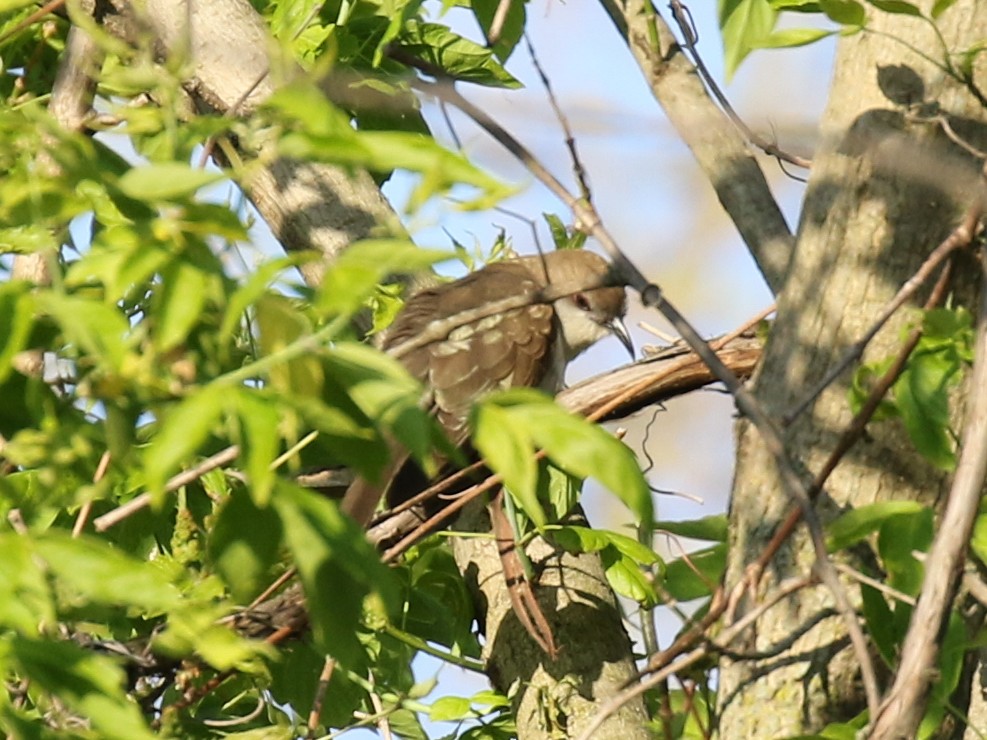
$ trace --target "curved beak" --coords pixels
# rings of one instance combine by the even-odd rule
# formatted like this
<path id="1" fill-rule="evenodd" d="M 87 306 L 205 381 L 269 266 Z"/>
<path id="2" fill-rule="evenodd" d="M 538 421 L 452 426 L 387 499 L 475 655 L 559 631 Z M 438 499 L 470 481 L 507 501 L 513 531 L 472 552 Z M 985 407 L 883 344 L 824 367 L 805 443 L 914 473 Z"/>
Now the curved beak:
<path id="1" fill-rule="evenodd" d="M 620 341 L 627 350 L 630 356 L 632 361 L 636 359 L 635 354 L 634 346 L 628 330 L 621 317 L 617 316 L 606 324 L 609 329 Z"/>

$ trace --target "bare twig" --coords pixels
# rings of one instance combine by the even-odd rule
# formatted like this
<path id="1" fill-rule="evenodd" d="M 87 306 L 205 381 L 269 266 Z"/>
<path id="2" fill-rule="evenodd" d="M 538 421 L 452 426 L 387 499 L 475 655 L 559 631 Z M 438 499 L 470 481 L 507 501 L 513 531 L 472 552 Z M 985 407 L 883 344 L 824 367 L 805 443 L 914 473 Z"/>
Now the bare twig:
<path id="1" fill-rule="evenodd" d="M 239 445 L 232 445 L 204 460 L 193 468 L 182 472 L 172 477 L 164 486 L 164 493 L 170 493 L 198 479 L 208 472 L 231 462 L 239 456 L 240 450 Z M 95 519 L 94 526 L 97 532 L 103 532 L 151 504 L 152 498 L 150 493 L 144 492 L 128 502 Z"/>
<path id="2" fill-rule="evenodd" d="M 570 155 L 574 174 L 582 197 L 591 202 L 591 191 L 588 183 L 586 170 L 579 155 L 575 138 L 568 121 L 555 95 L 548 77 L 541 65 L 528 35 L 524 33 L 524 38 L 532 63 L 546 92 L 548 99 L 558 121 L 565 135 L 565 143 Z"/>
<path id="3" fill-rule="evenodd" d="M 775 157 L 782 162 L 786 162 L 807 169 L 811 167 L 811 160 L 784 151 L 774 143 L 767 140 L 755 133 L 736 112 L 708 69 L 699 53 L 696 45 L 698 40 L 689 9 L 679 0 L 670 0 L 669 6 L 680 30 L 685 48 L 689 51 L 692 60 L 706 85 L 729 119 L 749 142 L 769 155 Z"/>
<path id="4" fill-rule="evenodd" d="M 337 662 L 330 656 L 326 656 L 323 668 L 318 681 L 316 692 L 309 715 L 307 725 L 310 737 L 314 735 L 319 724 L 319 720 L 329 684 Z"/>
<path id="5" fill-rule="evenodd" d="M 80 536 L 91 514 L 93 506 L 93 499 L 88 499 L 81 507 L 73 527 L 72 533 L 72 537 L 76 538 Z M 104 478 L 109 466 L 111 455 L 107 449 L 102 455 L 93 476 L 93 484 L 99 483 Z"/>

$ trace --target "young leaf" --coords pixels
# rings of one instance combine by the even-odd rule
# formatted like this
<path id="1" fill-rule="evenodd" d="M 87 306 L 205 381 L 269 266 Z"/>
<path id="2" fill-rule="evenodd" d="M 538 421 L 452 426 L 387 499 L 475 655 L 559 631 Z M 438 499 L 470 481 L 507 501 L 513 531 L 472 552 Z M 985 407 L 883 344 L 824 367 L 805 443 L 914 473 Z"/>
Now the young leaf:
<path id="1" fill-rule="evenodd" d="M 473 435 L 472 443 L 493 470 L 502 476 L 507 489 L 524 511 L 539 528 L 547 523 L 544 510 L 537 496 L 537 465 L 534 458 L 535 452 L 532 441 L 525 427 L 517 424 L 509 411 L 495 404 L 480 403 L 475 409 L 472 418 Z"/>
<path id="2" fill-rule="evenodd" d="M 724 571 L 726 562 L 726 545 L 722 544 L 696 551 L 666 564 L 664 587 L 672 597 L 679 601 L 686 601 L 710 595 L 720 580 Z"/>
<path id="3" fill-rule="evenodd" d="M 375 239 L 359 241 L 351 245 L 343 252 L 323 278 L 316 304 L 321 311 L 335 315 L 349 315 L 360 309 L 375 291 L 378 284 L 389 276 L 414 273 L 430 268 L 433 264 L 452 258 L 452 254 L 446 251 L 422 249 L 407 239 Z"/>
<path id="4" fill-rule="evenodd" d="M 183 462 L 194 456 L 207 439 L 217 423 L 227 403 L 228 390 L 210 384 L 191 394 L 165 412 L 160 422 L 160 428 L 144 454 L 144 471 L 148 488 L 155 497 L 156 503 L 160 503 L 165 482 Z"/>
<path id="5" fill-rule="evenodd" d="M 293 485 L 281 482 L 272 501 L 283 525 L 286 540 L 304 585 L 314 637 L 321 650 L 334 656 L 344 665 L 355 665 L 364 652 L 358 637 L 364 600 L 368 594 L 375 594 L 386 609 L 393 614 L 397 606 L 397 587 L 392 573 L 382 563 L 360 528 L 339 509 L 336 503 Z"/>
<path id="6" fill-rule="evenodd" d="M 760 42 L 769 35 L 774 27 L 777 17 L 776 13 L 767 0 L 725 0 L 720 3 L 719 19 L 723 39 L 726 73 L 728 79 L 732 76 L 743 60 L 753 49 L 757 48 Z"/>
<path id="7" fill-rule="evenodd" d="M 201 188 L 224 179 L 225 175 L 219 172 L 212 172 L 177 162 L 161 163 L 131 168 L 119 178 L 117 185 L 124 194 L 137 200 L 154 201 L 171 201 L 189 197 Z"/>
<path id="8" fill-rule="evenodd" d="M 210 558 L 230 588 L 233 598 L 240 603 L 247 603 L 258 594 L 265 585 L 265 581 L 277 559 L 282 537 L 281 520 L 271 508 L 259 508 L 253 499 L 242 491 L 236 491 L 225 500 L 217 516 L 208 544 Z"/>
<path id="9" fill-rule="evenodd" d="M 115 662 L 90 650 L 86 650 L 69 641 L 35 640 L 9 635 L 4 643 L 21 674 L 30 680 L 36 689 L 40 688 L 66 704 L 88 720 L 99 737 L 115 740 L 138 740 L 156 737 L 147 726 L 136 704 L 128 699 L 122 688 L 125 682 L 124 672 Z"/>
<path id="10" fill-rule="evenodd" d="M 827 550 L 832 553 L 850 547 L 879 529 L 884 522 L 894 516 L 916 514 L 922 511 L 924 507 L 916 501 L 898 501 L 892 500 L 857 507 L 841 515 L 827 525 Z"/>

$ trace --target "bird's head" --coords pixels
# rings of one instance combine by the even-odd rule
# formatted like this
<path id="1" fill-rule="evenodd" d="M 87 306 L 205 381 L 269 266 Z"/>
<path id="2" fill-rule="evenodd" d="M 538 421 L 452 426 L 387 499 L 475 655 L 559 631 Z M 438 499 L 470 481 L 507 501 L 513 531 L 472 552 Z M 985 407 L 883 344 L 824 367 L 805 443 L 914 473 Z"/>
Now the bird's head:
<path id="1" fill-rule="evenodd" d="M 624 286 L 614 285 L 610 265 L 596 254 L 586 251 L 555 251 L 545 255 L 550 286 L 566 294 L 554 302 L 555 309 L 565 347 L 566 360 L 570 360 L 600 340 L 612 334 L 618 338 L 633 358 L 634 348 L 623 320 L 626 310 L 626 298 Z"/>

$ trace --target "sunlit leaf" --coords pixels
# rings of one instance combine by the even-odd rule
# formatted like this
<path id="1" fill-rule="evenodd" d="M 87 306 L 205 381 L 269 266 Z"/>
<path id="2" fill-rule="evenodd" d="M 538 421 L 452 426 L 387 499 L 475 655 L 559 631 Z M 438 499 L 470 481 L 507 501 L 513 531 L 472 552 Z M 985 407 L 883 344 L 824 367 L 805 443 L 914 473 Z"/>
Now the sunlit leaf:
<path id="1" fill-rule="evenodd" d="M 726 546 L 721 544 L 713 547 L 690 553 L 666 564 L 663 586 L 673 598 L 679 601 L 686 601 L 710 595 L 719 583 L 726 565 Z"/>
<path id="2" fill-rule="evenodd" d="M 157 500 L 161 500 L 165 483 L 169 476 L 175 473 L 181 464 L 196 455 L 215 427 L 227 403 L 226 390 L 211 384 L 194 392 L 166 411 L 160 421 L 160 428 L 144 454 L 144 470 L 148 487 Z"/>
<path id="3" fill-rule="evenodd" d="M 336 503 L 312 493 L 287 484 L 281 484 L 272 500 L 284 528 L 285 538 L 304 585 L 313 634 L 321 650 L 337 658 L 345 665 L 355 664 L 364 652 L 357 635 L 363 609 L 364 597 L 374 593 L 386 609 L 393 612 L 397 604 L 397 588 L 389 569 L 383 565 L 362 531 L 352 520 L 340 511 Z"/>
<path id="4" fill-rule="evenodd" d="M 835 552 L 851 546 L 879 529 L 883 523 L 892 517 L 904 514 L 915 514 L 923 510 L 924 506 L 914 501 L 890 500 L 856 507 L 839 516 L 826 526 L 827 539 L 826 543 L 828 552 Z"/>
<path id="5" fill-rule="evenodd" d="M 132 168 L 119 178 L 117 185 L 124 194 L 138 200 L 164 201 L 180 199 L 192 195 L 202 187 L 220 181 L 225 177 L 222 173 L 196 168 L 177 162 L 150 164 Z"/>
<path id="6" fill-rule="evenodd" d="M 720 4 L 719 18 L 723 41 L 726 73 L 729 80 L 743 60 L 752 50 L 758 47 L 762 39 L 767 38 L 774 27 L 777 15 L 767 0 L 722 0 Z"/>
<path id="7" fill-rule="evenodd" d="M 44 689 L 89 720 L 100 737 L 109 739 L 136 740 L 155 737 L 144 721 L 138 706 L 127 698 L 122 690 L 125 680 L 124 671 L 108 658 L 82 648 L 69 641 L 33 640 L 9 636 L 6 643 L 13 658 L 35 687 Z"/>

